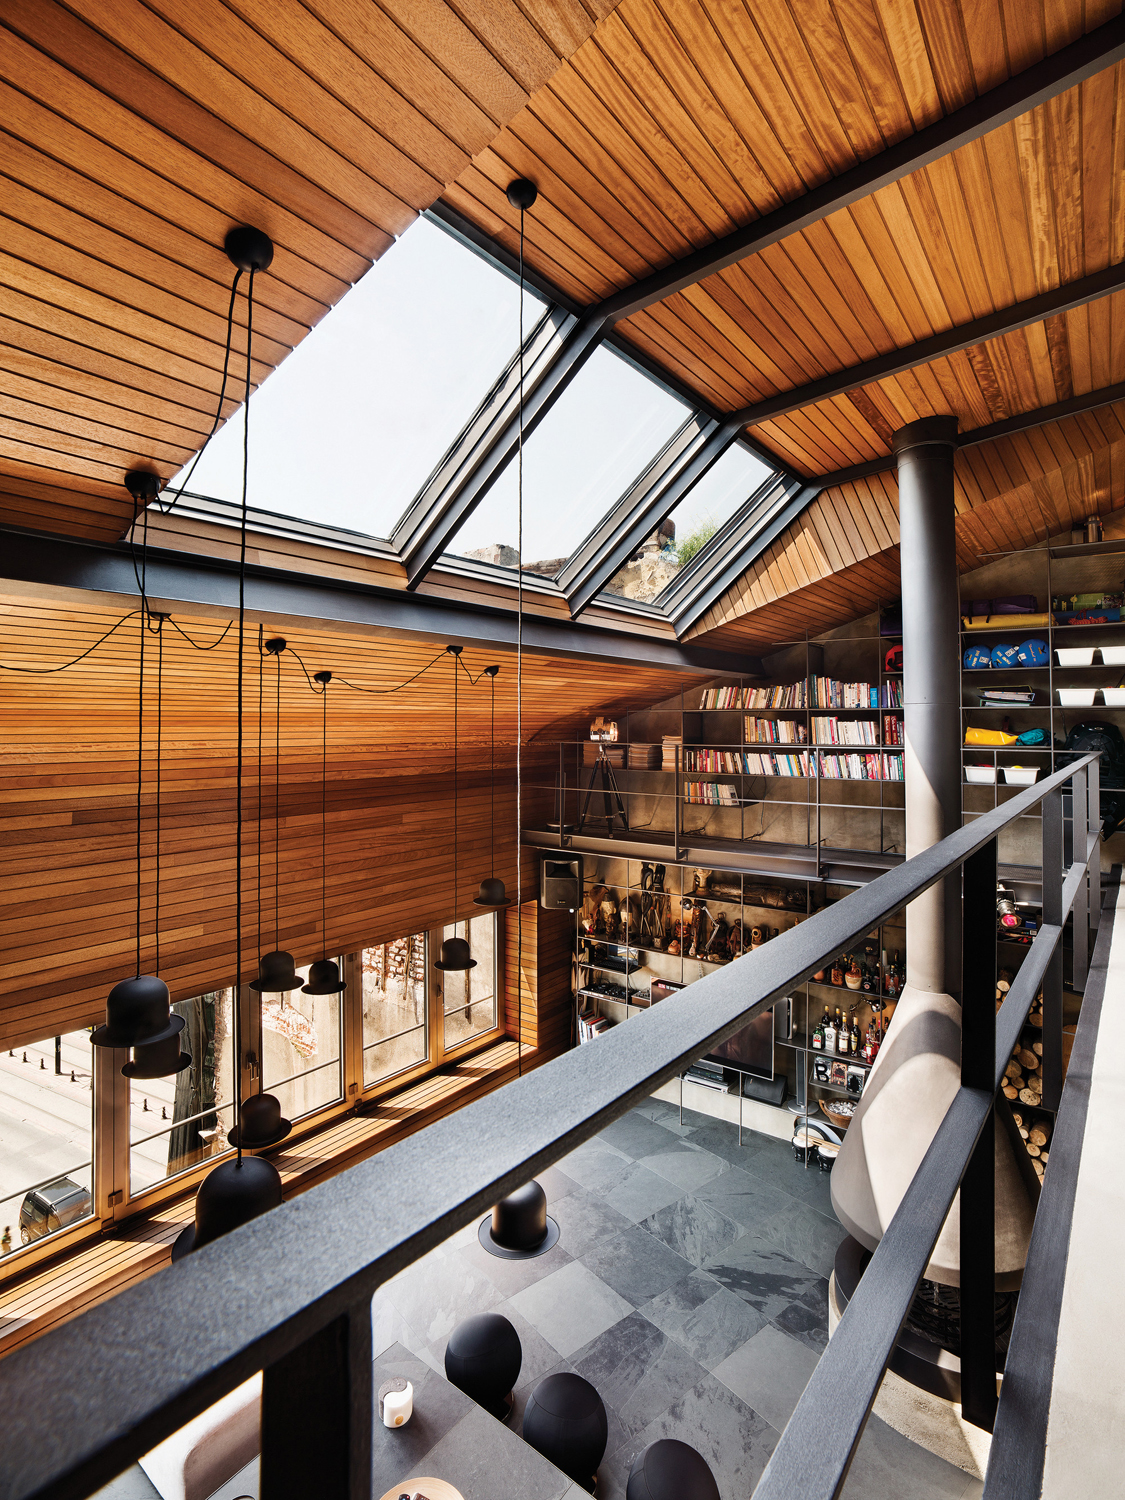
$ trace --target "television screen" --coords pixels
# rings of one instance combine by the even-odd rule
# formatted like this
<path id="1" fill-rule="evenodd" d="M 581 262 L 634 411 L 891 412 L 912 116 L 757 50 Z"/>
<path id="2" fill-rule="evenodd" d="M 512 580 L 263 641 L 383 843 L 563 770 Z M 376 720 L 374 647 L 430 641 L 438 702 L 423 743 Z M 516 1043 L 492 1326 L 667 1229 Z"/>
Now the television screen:
<path id="1" fill-rule="evenodd" d="M 774 1017 L 772 1008 L 763 1012 L 753 1021 L 707 1055 L 708 1059 L 766 1079 L 773 1079 L 774 1041 Z"/>

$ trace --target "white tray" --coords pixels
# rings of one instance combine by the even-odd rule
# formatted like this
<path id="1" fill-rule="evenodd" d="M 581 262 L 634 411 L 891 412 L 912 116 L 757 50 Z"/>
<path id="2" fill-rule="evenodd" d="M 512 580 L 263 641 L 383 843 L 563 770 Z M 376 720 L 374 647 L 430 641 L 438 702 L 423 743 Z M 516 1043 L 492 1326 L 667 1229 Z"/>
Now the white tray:
<path id="1" fill-rule="evenodd" d="M 1102 689 L 1105 705 L 1111 707 L 1125 707 L 1125 687 L 1107 687 Z"/>
<path id="2" fill-rule="evenodd" d="M 1094 702 L 1095 688 L 1058 688 L 1059 701 L 1062 706 L 1073 707 L 1081 707 L 1092 706 Z"/>
<path id="3" fill-rule="evenodd" d="M 966 782 L 973 784 L 994 784 L 996 780 L 996 766 L 968 766 L 964 767 Z"/>
<path id="4" fill-rule="evenodd" d="M 1002 768 L 1002 772 L 1006 784 L 1028 786 L 1033 784 L 1037 779 L 1039 772 L 1038 767 L 1019 767 L 1013 766 Z"/>
<path id="5" fill-rule="evenodd" d="M 1125 665 L 1125 646 L 1102 646 L 1101 651 L 1103 663 L 1107 665 Z"/>
<path id="6" fill-rule="evenodd" d="M 1056 652 L 1060 666 L 1090 666 L 1093 661 L 1094 647 L 1076 648 L 1064 648 L 1058 647 Z"/>

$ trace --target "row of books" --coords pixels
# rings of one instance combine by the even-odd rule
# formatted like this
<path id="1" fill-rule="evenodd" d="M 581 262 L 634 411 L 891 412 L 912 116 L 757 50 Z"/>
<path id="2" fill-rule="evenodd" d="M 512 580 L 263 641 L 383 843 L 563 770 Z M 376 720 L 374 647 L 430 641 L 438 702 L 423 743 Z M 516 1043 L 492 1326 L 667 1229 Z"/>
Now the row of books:
<path id="1" fill-rule="evenodd" d="M 904 745 L 903 732 L 903 722 L 895 715 L 884 715 L 883 722 L 883 744 L 888 745 Z"/>
<path id="2" fill-rule="evenodd" d="M 733 685 L 709 689 L 703 692 L 700 707 L 705 710 L 726 709 L 738 708 L 744 706 L 744 694 L 750 690 Z"/>
<path id="3" fill-rule="evenodd" d="M 735 806 L 739 804 L 736 788 L 726 784 L 685 781 L 685 801 L 694 804 L 721 806 Z"/>
<path id="4" fill-rule="evenodd" d="M 767 776 L 781 776 L 810 778 L 815 776 L 815 759 L 811 752 L 804 751 L 793 753 L 745 753 L 746 773 Z"/>
<path id="5" fill-rule="evenodd" d="M 778 720 L 752 717 L 748 715 L 744 719 L 745 740 L 749 743 L 769 743 L 802 744 L 807 742 L 807 730 L 805 724 L 792 720 Z"/>
<path id="6" fill-rule="evenodd" d="M 826 677 L 813 677 L 809 681 L 750 688 L 730 686 L 708 689 L 703 692 L 700 707 L 704 709 L 730 709 L 745 708 L 763 710 L 815 707 L 844 708 L 898 708 L 903 706 L 902 682 L 895 678 L 880 685 L 866 682 L 846 682 Z"/>
<path id="7" fill-rule="evenodd" d="M 901 685 L 897 680 L 880 685 L 866 682 L 846 682 L 824 677 L 813 677 L 811 681 L 811 706 L 843 709 L 864 708 L 898 707 L 902 702 Z"/>
<path id="8" fill-rule="evenodd" d="M 706 772 L 724 774 L 738 774 L 745 769 L 743 758 L 739 752 L 709 748 L 691 749 L 684 752 L 684 769 L 688 772 Z"/>
<path id="9" fill-rule="evenodd" d="M 578 1039 L 580 1044 L 591 1041 L 608 1029 L 611 1024 L 607 1018 L 599 1016 L 592 1010 L 586 1010 L 579 1013 L 577 1020 L 578 1030 Z"/>
<path id="10" fill-rule="evenodd" d="M 855 720 L 840 720 L 834 717 L 814 717 L 812 718 L 813 742 L 820 745 L 857 745 L 874 746 L 879 744 L 878 724 L 875 719 Z"/>
<path id="11" fill-rule="evenodd" d="M 903 759 L 901 755 L 872 753 L 826 754 L 820 754 L 820 774 L 823 779 L 840 779 L 878 781 L 903 781 Z"/>
<path id="12" fill-rule="evenodd" d="M 741 707 L 769 710 L 807 707 L 807 682 L 802 680 L 796 683 L 744 689 Z"/>

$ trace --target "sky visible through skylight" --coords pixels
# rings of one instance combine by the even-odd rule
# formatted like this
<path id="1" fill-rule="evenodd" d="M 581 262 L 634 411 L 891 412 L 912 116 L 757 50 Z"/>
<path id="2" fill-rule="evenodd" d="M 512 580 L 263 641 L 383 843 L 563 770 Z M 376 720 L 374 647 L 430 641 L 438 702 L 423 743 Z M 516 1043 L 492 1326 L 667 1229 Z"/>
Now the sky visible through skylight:
<path id="1" fill-rule="evenodd" d="M 519 346 L 518 285 L 432 222 L 420 218 L 263 383 L 251 402 L 249 506 L 381 538 L 388 536 Z M 599 348 L 524 446 L 524 564 L 565 557 L 573 552 L 690 414 L 688 407 L 609 349 Z M 462 527 L 449 550 L 458 555 L 516 546 L 516 464 L 512 462 Z M 190 491 L 234 502 L 240 499 L 243 421 L 240 411 L 217 433 L 194 471 Z M 701 484 L 676 509 L 678 530 L 720 522 L 755 488 L 766 471 L 752 460 L 723 475 L 735 487 Z M 546 304 L 528 292 L 524 312 L 525 336 L 542 317 Z"/>

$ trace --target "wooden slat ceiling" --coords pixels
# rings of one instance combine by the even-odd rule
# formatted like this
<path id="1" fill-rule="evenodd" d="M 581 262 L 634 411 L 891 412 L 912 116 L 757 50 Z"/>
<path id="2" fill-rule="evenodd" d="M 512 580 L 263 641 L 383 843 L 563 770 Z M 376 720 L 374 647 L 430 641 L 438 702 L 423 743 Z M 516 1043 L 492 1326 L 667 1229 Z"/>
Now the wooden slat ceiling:
<path id="1" fill-rule="evenodd" d="M 823 491 L 687 634 L 715 649 L 758 652 L 779 641 L 802 636 L 811 620 L 819 631 L 858 618 L 901 592 L 898 552 L 898 488 L 893 471 Z M 1091 514 L 1108 515 L 1125 507 L 1125 401 L 957 453 L 955 463 L 957 559 L 960 572 L 975 570 L 994 553 L 1015 550 L 1066 532 Z"/>
<path id="2" fill-rule="evenodd" d="M 274 660 L 266 661 L 261 851 L 257 791 L 257 620 L 247 633 L 243 935 L 248 964 L 256 964 L 260 852 L 266 947 L 272 947 L 273 871 L 279 870 L 280 942 L 303 961 L 404 935 L 451 917 L 476 914 L 471 900 L 492 862 L 491 696 L 488 678 L 459 689 L 458 779 L 459 881 L 453 882 L 453 667 L 447 654 L 400 692 L 374 697 L 335 682 L 328 698 L 327 927 L 320 928 L 321 699 L 312 694 L 294 651 L 311 673 L 326 667 L 355 685 L 380 690 L 405 682 L 439 656 L 435 647 L 311 627 L 285 631 L 291 649 L 282 658 L 279 859 L 273 857 Z M 78 665 L 46 675 L 90 647 L 128 611 L 100 599 L 63 606 L 39 598 L 0 596 L 0 675 L 5 696 L 5 741 L 0 753 L 4 795 L 0 824 L 6 852 L 0 879 L 0 1043 L 88 1025 L 103 1010 L 108 987 L 133 970 L 135 899 L 136 704 L 140 621 L 135 615 Z M 162 734 L 160 971 L 177 1000 L 230 980 L 234 970 L 235 759 L 237 637 L 234 629 L 216 646 L 224 620 L 178 613 L 172 617 L 203 651 L 165 624 Z M 529 740 L 550 722 L 659 701 L 681 686 L 673 673 L 619 667 L 610 679 L 590 665 L 528 653 L 524 657 L 524 733 Z M 496 875 L 515 886 L 515 670 L 502 656 L 496 691 Z M 155 965 L 156 640 L 147 643 L 142 918 L 143 964 Z M 524 819 L 547 818 L 554 794 L 555 746 L 524 753 Z M 462 659 L 475 676 L 496 657 L 467 646 Z M 534 889 L 536 855 L 523 855 L 525 889 Z"/>
<path id="3" fill-rule="evenodd" d="M 445 194 L 447 202 L 509 244 L 515 223 L 502 189 L 517 172 L 538 182 L 542 196 L 528 219 L 528 260 L 580 302 L 591 303 L 791 200 L 963 105 L 1121 12 L 1120 0 L 1059 0 L 1042 7 L 1019 0 L 847 0 L 832 7 L 809 0 L 683 0 L 660 9 L 653 0 L 625 1 Z M 1125 259 L 1125 66 L 1118 65 L 952 154 L 617 325 L 617 330 L 721 409 L 734 410 L 993 312 Z M 886 454 L 892 430 L 923 415 L 955 412 L 965 430 L 1125 379 L 1125 298 L 1115 297 L 760 426 L 754 434 L 801 474 L 814 475 Z"/>
<path id="4" fill-rule="evenodd" d="M 228 228 L 248 221 L 267 231 L 277 247 L 271 273 L 258 281 L 253 380 L 259 382 L 498 132 L 612 8 L 613 0 L 441 0 L 358 3 L 316 0 L 5 0 L 0 8 L 0 159 L 3 243 L 0 260 L 0 492 L 13 496 L 0 518 L 75 535 L 119 538 L 131 511 L 119 479 L 129 467 L 150 467 L 169 479 L 199 446 L 210 427 L 219 388 L 231 269 L 221 249 Z M 240 389 L 245 364 L 238 358 L 232 368 Z"/>

